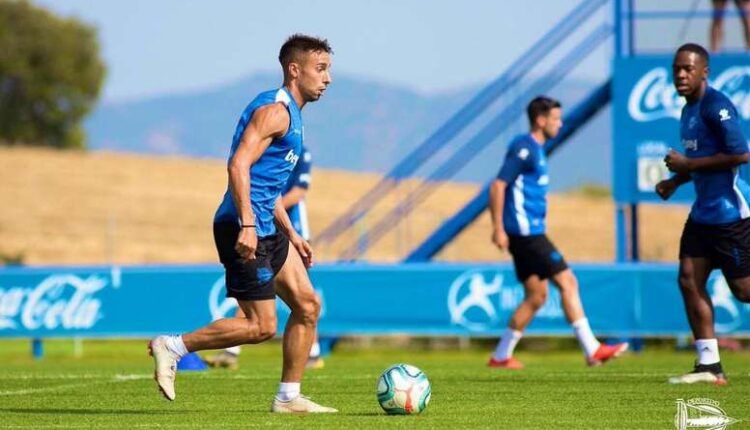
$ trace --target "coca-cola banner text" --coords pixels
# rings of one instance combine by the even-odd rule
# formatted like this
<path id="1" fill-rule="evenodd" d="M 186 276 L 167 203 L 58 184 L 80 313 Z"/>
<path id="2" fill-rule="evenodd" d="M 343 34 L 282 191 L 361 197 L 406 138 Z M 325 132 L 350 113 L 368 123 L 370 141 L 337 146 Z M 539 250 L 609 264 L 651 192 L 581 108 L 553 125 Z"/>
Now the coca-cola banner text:
<path id="1" fill-rule="evenodd" d="M 626 203 L 635 203 L 641 201 L 661 201 L 653 190 L 657 182 L 670 176 L 662 160 L 670 148 L 684 153 L 679 136 L 679 120 L 684 101 L 676 92 L 671 75 L 672 56 L 639 56 L 634 58 L 624 58 L 615 61 L 613 104 L 613 184 L 615 201 Z M 750 139 L 750 56 L 745 55 L 716 56 L 711 59 L 710 85 L 726 94 L 736 106 L 745 136 Z M 685 185 L 670 199 L 674 202 L 692 202 L 694 196 L 692 186 Z M 750 170 L 745 167 L 740 173 L 747 179 Z"/>

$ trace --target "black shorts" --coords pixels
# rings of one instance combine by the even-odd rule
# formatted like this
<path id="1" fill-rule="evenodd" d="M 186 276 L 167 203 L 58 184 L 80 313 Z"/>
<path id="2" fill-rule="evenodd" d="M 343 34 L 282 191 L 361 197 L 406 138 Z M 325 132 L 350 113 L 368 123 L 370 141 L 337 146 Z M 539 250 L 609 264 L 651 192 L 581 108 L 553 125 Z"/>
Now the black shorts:
<path id="1" fill-rule="evenodd" d="M 549 240 L 545 234 L 540 235 L 522 236 L 509 236 L 509 250 L 513 258 L 517 279 L 522 283 L 531 276 L 536 275 L 542 280 L 547 279 L 565 270 L 568 266 L 563 257 L 553 244 Z"/>
<path id="2" fill-rule="evenodd" d="M 221 262 L 224 266 L 226 275 L 225 283 L 227 292 L 226 296 L 241 300 L 264 300 L 276 298 L 273 279 L 285 263 L 289 248 L 289 239 L 282 233 L 278 231 L 274 234 L 259 239 L 256 254 L 256 259 L 248 261 L 243 259 L 237 252 L 235 248 L 240 229 L 238 223 L 228 222 L 217 222 L 213 226 L 215 243 Z"/>
<path id="3" fill-rule="evenodd" d="M 720 268 L 726 279 L 736 279 L 750 276 L 750 218 L 741 220 L 733 223 L 720 225 L 711 225 L 695 223 L 688 218 L 681 236 L 679 258 L 705 258 L 710 260 L 712 268 Z"/>

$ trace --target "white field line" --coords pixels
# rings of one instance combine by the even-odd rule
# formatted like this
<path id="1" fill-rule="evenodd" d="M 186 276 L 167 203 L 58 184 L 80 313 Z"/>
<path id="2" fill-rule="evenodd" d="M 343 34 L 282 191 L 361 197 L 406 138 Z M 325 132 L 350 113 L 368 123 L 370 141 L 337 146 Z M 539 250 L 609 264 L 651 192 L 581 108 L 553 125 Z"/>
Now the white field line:
<path id="1" fill-rule="evenodd" d="M 33 394 L 68 390 L 68 389 L 88 386 L 106 383 L 145 379 L 151 378 L 151 375 L 133 374 L 118 374 L 113 377 L 109 376 L 94 377 L 91 374 L 89 378 L 69 378 L 69 374 L 57 379 L 88 379 L 88 382 L 64 384 L 51 387 L 35 388 L 31 388 L 15 390 L 0 391 L 0 396 L 16 396 Z M 36 379 L 27 375 L 23 375 L 18 378 L 12 378 L 6 377 L 2 379 L 9 380 L 13 379 L 30 380 Z M 54 379 L 51 374 L 39 379 Z"/>

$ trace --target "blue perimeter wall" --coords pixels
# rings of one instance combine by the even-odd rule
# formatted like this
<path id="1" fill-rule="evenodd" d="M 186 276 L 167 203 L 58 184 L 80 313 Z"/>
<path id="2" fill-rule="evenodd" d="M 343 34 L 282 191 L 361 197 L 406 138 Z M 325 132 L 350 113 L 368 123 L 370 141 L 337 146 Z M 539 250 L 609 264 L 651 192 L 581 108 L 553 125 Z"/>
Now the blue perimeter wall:
<path id="1" fill-rule="evenodd" d="M 189 331 L 216 319 L 232 314 L 237 303 L 224 297 L 224 280 L 221 266 L 134 266 L 130 267 L 78 267 L 0 268 L 0 337 L 146 337 L 161 333 L 179 333 Z M 523 298 L 523 290 L 509 264 L 461 264 L 415 263 L 396 265 L 342 264 L 317 266 L 310 271 L 312 282 L 324 301 L 319 330 L 322 336 L 406 334 L 420 335 L 499 336 L 513 310 Z M 581 294 L 588 318 L 596 334 L 618 336 L 667 336 L 688 334 L 689 330 L 676 282 L 676 265 L 656 264 L 582 265 L 572 265 L 581 285 Z M 709 281 L 709 289 L 715 305 L 717 329 L 723 333 L 750 335 L 750 307 L 735 300 L 720 273 L 714 272 Z M 562 311 L 559 292 L 551 287 L 548 300 L 528 329 L 527 334 L 555 335 L 572 333 Z M 283 327 L 290 311 L 279 301 L 279 328 Z"/>

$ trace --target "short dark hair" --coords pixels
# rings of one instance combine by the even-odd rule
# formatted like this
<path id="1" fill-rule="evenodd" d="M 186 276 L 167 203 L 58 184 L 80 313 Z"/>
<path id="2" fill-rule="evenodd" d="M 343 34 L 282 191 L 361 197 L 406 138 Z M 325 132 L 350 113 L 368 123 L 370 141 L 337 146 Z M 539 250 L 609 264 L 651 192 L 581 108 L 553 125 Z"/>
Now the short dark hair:
<path id="1" fill-rule="evenodd" d="M 555 108 L 561 108 L 561 103 L 557 100 L 544 96 L 537 96 L 527 105 L 527 112 L 529 123 L 533 126 L 537 117 L 544 115 L 548 115 L 551 110 Z"/>
<path id="2" fill-rule="evenodd" d="M 680 52 L 691 52 L 696 54 L 702 57 L 705 61 L 706 65 L 708 65 L 710 61 L 710 56 L 707 50 L 702 46 L 698 44 L 694 43 L 686 43 L 679 47 L 675 53 L 676 56 Z"/>
<path id="3" fill-rule="evenodd" d="M 279 53 L 279 60 L 286 74 L 286 66 L 295 59 L 300 53 L 320 51 L 331 54 L 334 52 L 326 39 L 300 34 L 294 34 L 288 38 L 282 46 Z"/>

